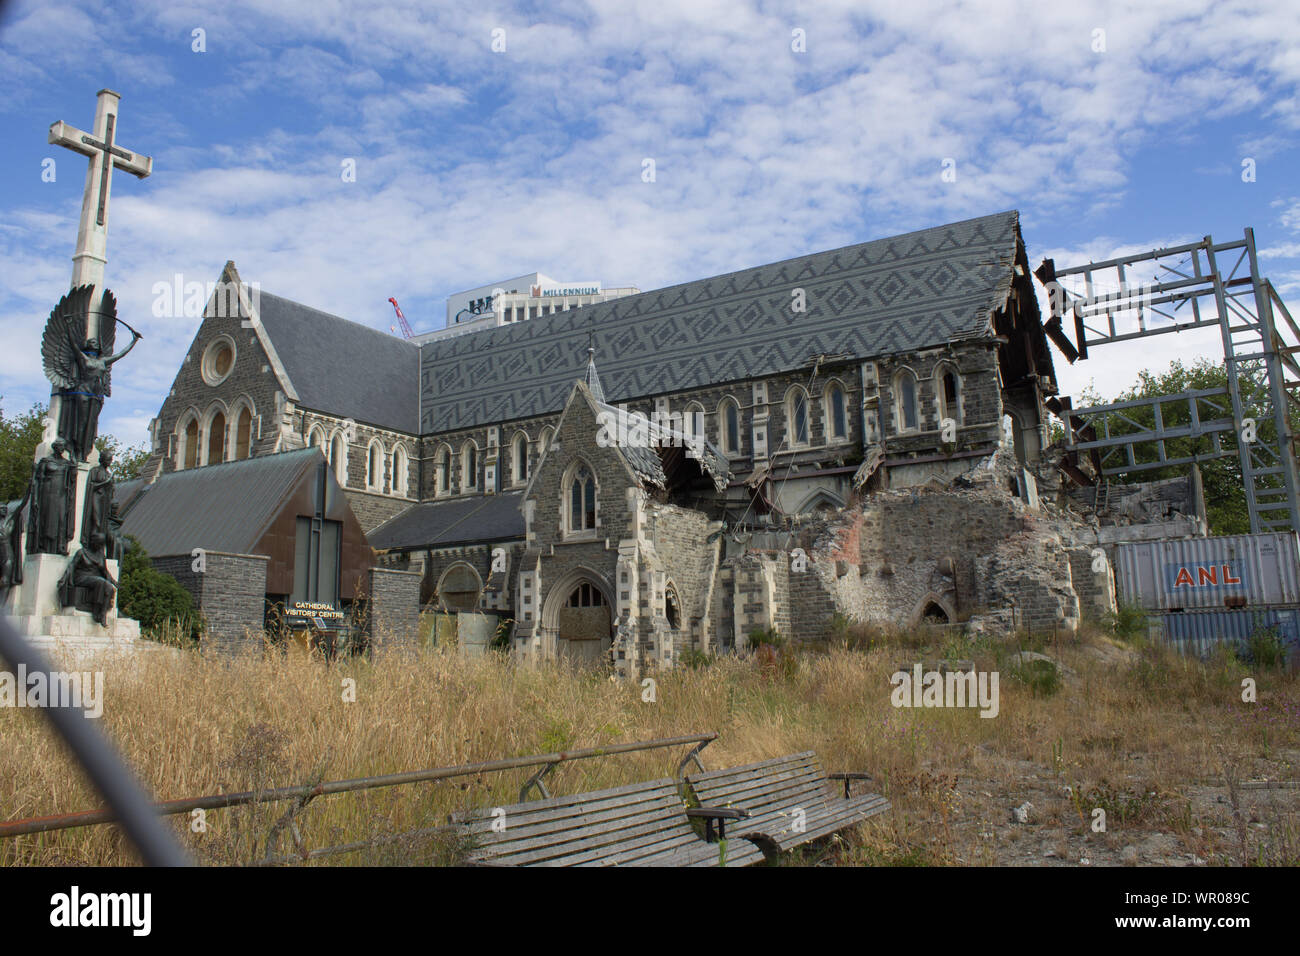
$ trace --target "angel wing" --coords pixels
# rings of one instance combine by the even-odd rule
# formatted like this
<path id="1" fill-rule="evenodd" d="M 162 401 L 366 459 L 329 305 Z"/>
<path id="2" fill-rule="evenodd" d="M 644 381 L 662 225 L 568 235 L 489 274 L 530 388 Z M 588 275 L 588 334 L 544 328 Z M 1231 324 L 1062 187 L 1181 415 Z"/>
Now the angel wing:
<path id="1" fill-rule="evenodd" d="M 114 354 L 117 323 L 116 302 L 113 293 L 106 289 L 103 293 L 98 311 L 98 338 L 101 357 L 107 358 Z"/>
<path id="2" fill-rule="evenodd" d="M 56 388 L 65 389 L 72 388 L 77 382 L 80 367 L 76 347 L 84 340 L 86 329 L 85 320 L 93 287 L 88 285 L 82 285 L 65 294 L 50 314 L 42 338 L 42 356 L 45 374 Z"/>
<path id="3" fill-rule="evenodd" d="M 105 290 L 102 295 L 98 314 L 98 339 L 101 358 L 107 359 L 114 354 L 117 324 L 116 305 L 115 298 L 111 291 Z M 103 395 L 107 397 L 111 395 L 111 366 L 107 366 L 103 376 Z"/>

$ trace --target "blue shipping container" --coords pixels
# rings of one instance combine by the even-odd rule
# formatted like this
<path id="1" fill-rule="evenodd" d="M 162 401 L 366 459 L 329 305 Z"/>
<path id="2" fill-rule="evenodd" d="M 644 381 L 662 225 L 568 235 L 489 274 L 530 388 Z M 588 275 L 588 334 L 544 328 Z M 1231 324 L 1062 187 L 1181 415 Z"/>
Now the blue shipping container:
<path id="1" fill-rule="evenodd" d="M 1300 543 L 1295 532 L 1271 532 L 1261 534 L 1125 543 L 1115 548 L 1117 586 L 1124 599 L 1152 611 L 1173 611 L 1196 608 L 1253 607 L 1300 607 Z"/>
<path id="2" fill-rule="evenodd" d="M 1241 648 L 1246 646 L 1252 636 L 1261 631 L 1272 630 L 1287 647 L 1288 661 L 1292 667 L 1300 664 L 1300 608 L 1274 608 L 1219 610 L 1194 610 L 1158 615 L 1165 639 L 1183 654 L 1206 658 L 1216 645 L 1226 643 Z"/>

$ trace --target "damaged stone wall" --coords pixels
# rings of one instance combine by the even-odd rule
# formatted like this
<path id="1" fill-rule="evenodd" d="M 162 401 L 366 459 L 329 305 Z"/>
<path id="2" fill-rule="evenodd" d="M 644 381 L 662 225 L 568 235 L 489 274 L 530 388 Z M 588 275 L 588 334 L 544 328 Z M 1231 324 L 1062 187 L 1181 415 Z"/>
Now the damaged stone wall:
<path id="1" fill-rule="evenodd" d="M 1114 577 L 1092 529 L 1048 505 L 1042 511 L 1011 492 L 1014 454 L 1005 442 L 997 455 L 985 459 L 949 485 L 935 480 L 921 487 L 875 493 L 858 506 L 790 533 L 788 549 L 753 552 L 724 562 L 725 579 L 714 607 L 721 625 L 746 634 L 757 627 L 774 626 L 799 641 L 820 641 L 832 636 L 836 614 L 850 621 L 913 625 L 927 613 L 983 628 L 1074 631 L 1083 615 L 1099 617 L 1114 607 Z"/>

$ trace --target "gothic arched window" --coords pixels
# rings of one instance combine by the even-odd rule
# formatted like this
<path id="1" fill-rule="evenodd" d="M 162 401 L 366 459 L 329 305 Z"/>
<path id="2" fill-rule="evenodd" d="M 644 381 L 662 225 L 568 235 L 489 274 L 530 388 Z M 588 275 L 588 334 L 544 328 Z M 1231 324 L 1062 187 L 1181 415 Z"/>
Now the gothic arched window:
<path id="1" fill-rule="evenodd" d="M 528 465 L 528 436 L 523 432 L 518 432 L 512 442 L 512 475 L 514 483 L 518 485 L 523 484 L 529 478 Z"/>
<path id="2" fill-rule="evenodd" d="M 786 399 L 788 444 L 795 446 L 809 445 L 809 413 L 807 393 L 800 387 L 796 386 L 790 390 Z"/>
<path id="3" fill-rule="evenodd" d="M 569 484 L 569 531 L 594 530 L 596 525 L 596 486 L 594 475 L 585 464 L 578 468 Z"/>
<path id="4" fill-rule="evenodd" d="M 391 493 L 405 497 L 407 493 L 408 469 L 408 456 L 404 446 L 399 444 L 394 449 L 392 453 L 392 464 Z"/>
<path id="5" fill-rule="evenodd" d="M 478 465 L 477 447 L 473 440 L 468 440 L 462 448 L 462 474 L 461 487 L 462 491 L 477 489 Z"/>
<path id="6" fill-rule="evenodd" d="M 214 414 L 209 423 L 207 436 L 205 464 L 215 464 L 225 461 L 226 447 L 226 419 L 224 414 L 219 411 Z"/>
<path id="7" fill-rule="evenodd" d="M 848 423 L 846 398 L 844 389 L 839 383 L 833 382 L 828 387 L 825 394 L 825 412 L 827 424 L 827 440 L 836 442 L 848 440 Z"/>
<path id="8" fill-rule="evenodd" d="M 384 456 L 382 446 L 376 441 L 369 445 L 367 453 L 367 488 L 371 490 L 382 490 L 383 474 L 383 464 Z"/>
<path id="9" fill-rule="evenodd" d="M 727 454 L 739 454 L 741 449 L 739 406 L 735 399 L 729 397 L 724 399 L 720 406 L 719 424 L 720 442 L 723 452 Z"/>
<path id="10" fill-rule="evenodd" d="M 908 369 L 903 369 L 895 376 L 895 397 L 897 429 L 900 432 L 914 431 L 919 429 L 919 416 L 917 382 L 915 375 Z"/>
<path id="11" fill-rule="evenodd" d="M 945 365 L 940 365 L 936 371 L 936 394 L 941 428 L 944 419 L 950 419 L 960 426 L 962 419 L 960 404 L 960 378 L 955 369 Z"/>
<path id="12" fill-rule="evenodd" d="M 235 450 L 234 459 L 240 460 L 252 457 L 252 413 L 250 407 L 245 404 L 241 409 L 236 419 L 235 440 Z"/>
<path id="13" fill-rule="evenodd" d="M 450 447 L 443 445 L 438 462 L 439 470 L 438 494 L 443 495 L 450 493 L 451 484 L 452 454 Z"/>

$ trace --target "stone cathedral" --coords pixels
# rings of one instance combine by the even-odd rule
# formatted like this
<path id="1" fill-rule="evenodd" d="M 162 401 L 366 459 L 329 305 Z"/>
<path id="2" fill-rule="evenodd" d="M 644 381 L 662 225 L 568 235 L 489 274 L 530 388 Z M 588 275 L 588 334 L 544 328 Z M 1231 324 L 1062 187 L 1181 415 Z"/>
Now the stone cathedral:
<path id="1" fill-rule="evenodd" d="M 838 620 L 913 623 L 923 619 L 999 627 L 1074 628 L 1081 616 L 1114 606 L 1110 569 L 1095 570 L 1096 533 L 1068 509 L 1059 471 L 1046 455 L 1056 382 L 1016 211 L 1008 211 L 456 334 L 403 339 L 253 287 L 227 262 L 189 351 L 151 428 L 152 452 L 141 487 L 182 473 L 318 449 L 382 568 L 404 574 L 422 607 L 489 616 L 519 655 L 612 663 L 623 674 L 672 665 L 691 652 L 722 653 L 744 648 L 757 629 L 808 642 L 829 637 Z M 131 532 L 131 498 L 149 498 L 138 486 L 123 491 L 125 530 Z M 267 589 L 268 605 L 288 597 Z"/>

